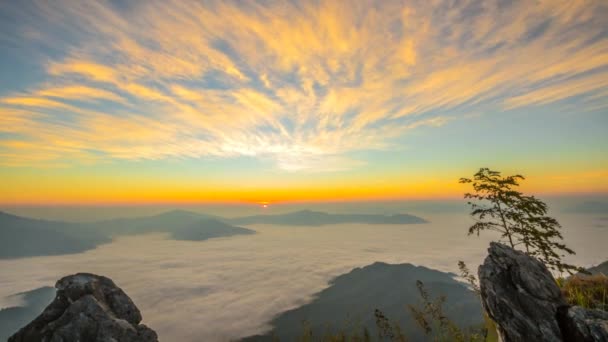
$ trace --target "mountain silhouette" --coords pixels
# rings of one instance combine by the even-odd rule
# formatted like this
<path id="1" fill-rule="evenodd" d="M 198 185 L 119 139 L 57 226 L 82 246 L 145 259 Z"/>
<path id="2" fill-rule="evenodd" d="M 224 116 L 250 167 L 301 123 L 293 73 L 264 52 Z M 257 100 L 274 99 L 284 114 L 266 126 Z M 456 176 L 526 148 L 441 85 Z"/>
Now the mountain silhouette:
<path id="1" fill-rule="evenodd" d="M 418 305 L 421 300 L 416 284 L 416 280 L 421 280 L 432 297 L 444 295 L 448 298 L 443 307 L 446 316 L 462 327 L 466 327 L 483 324 L 480 302 L 476 295 L 464 285 L 453 279 L 454 275 L 411 264 L 389 264 L 378 262 L 361 268 L 356 268 L 346 274 L 336 277 L 325 290 L 321 291 L 312 302 L 295 309 L 284 312 L 271 321 L 273 329 L 266 334 L 248 337 L 243 341 L 273 341 L 273 337 L 277 337 L 282 341 L 294 341 L 301 337 L 304 331 L 303 321 L 307 323 L 317 337 L 327 332 L 347 331 L 351 332 L 354 326 L 360 333 L 364 327 L 374 336 L 376 331 L 374 311 L 378 309 L 388 318 L 397 322 L 410 340 L 425 340 L 425 336 L 408 311 L 407 305 Z"/>
<path id="2" fill-rule="evenodd" d="M 227 220 L 234 224 L 241 224 L 245 225 L 252 224 L 270 224 L 277 225 L 300 226 L 304 225 L 309 226 L 315 226 L 335 224 L 355 223 L 366 224 L 413 224 L 426 223 L 427 221 L 419 217 L 407 214 L 386 215 L 364 214 L 333 214 L 317 211 L 303 210 L 284 214 L 270 215 L 260 215 L 241 217 Z"/>
<path id="3" fill-rule="evenodd" d="M 215 217 L 182 210 L 176 210 L 153 216 L 123 219 L 118 219 L 89 223 L 75 223 L 34 219 L 22 217 L 0 212 L 0 259 L 9 258 L 56 255 L 78 253 L 94 248 L 101 244 L 110 242 L 113 237 L 124 235 L 133 235 L 151 233 L 168 233 L 172 239 L 198 241 L 214 238 L 256 233 L 249 229 L 233 226 Z"/>
<path id="4" fill-rule="evenodd" d="M 249 234 L 253 234 L 256 232 L 249 229 L 233 226 L 225 222 L 219 217 L 182 210 L 175 210 L 152 216 L 110 220 L 98 222 L 93 224 L 100 230 L 105 232 L 113 236 L 122 235 L 130 235 L 150 233 L 169 233 L 173 239 L 180 240 L 188 240 L 199 241 L 219 237 L 225 237 L 234 235 Z"/>
<path id="5" fill-rule="evenodd" d="M 108 237 L 85 224 L 72 223 L 25 218 L 0 212 L 0 258 L 6 258 L 77 253 L 94 248 L 98 245 L 112 240 Z"/>

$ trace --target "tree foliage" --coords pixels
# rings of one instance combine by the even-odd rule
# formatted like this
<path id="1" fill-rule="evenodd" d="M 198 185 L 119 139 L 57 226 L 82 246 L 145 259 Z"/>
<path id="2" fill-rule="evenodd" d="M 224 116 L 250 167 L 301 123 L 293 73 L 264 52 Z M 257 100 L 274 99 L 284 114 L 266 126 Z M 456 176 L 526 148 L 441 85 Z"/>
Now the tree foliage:
<path id="1" fill-rule="evenodd" d="M 499 232 L 502 238 L 513 248 L 522 247 L 528 254 L 536 257 L 550 268 L 561 272 L 566 271 L 570 273 L 581 270 L 578 267 L 564 263 L 562 259 L 567 254 L 575 254 L 574 251 L 561 242 L 563 238 L 560 231 L 561 227 L 557 220 L 546 215 L 548 210 L 547 204 L 533 196 L 526 195 L 516 190 L 520 181 L 525 179 L 523 175 L 501 176 L 500 172 L 491 170 L 487 168 L 482 168 L 474 175 L 473 179 L 461 178 L 459 183 L 471 184 L 474 192 L 464 194 L 465 198 L 471 200 L 467 203 L 471 206 L 471 215 L 477 220 L 469 229 L 469 235 L 475 234 L 479 235 L 481 231 L 488 230 Z"/>

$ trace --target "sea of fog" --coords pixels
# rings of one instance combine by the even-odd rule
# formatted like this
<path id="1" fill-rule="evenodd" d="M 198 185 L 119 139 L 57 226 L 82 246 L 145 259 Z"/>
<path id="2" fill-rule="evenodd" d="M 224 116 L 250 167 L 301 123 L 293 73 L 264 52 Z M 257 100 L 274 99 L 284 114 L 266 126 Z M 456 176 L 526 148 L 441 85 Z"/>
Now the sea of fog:
<path id="1" fill-rule="evenodd" d="M 421 215 L 431 223 L 416 225 L 374 225 L 352 224 L 311 227 L 289 227 L 262 225 L 247 226 L 257 231 L 256 235 L 246 235 L 195 242 L 171 240 L 161 234 L 124 237 L 84 253 L 63 256 L 37 257 L 0 261 L 0 307 L 14 305 L 7 296 L 43 286 L 51 286 L 62 276 L 78 272 L 92 272 L 110 277 L 132 297 L 144 316 L 144 323 L 156 330 L 163 341 L 226 341 L 270 330 L 268 322 L 279 313 L 302 305 L 310 301 L 316 293 L 327 287 L 331 279 L 352 269 L 380 261 L 391 263 L 411 263 L 445 271 L 457 272 L 457 260 L 463 260 L 473 269 L 483 261 L 489 241 L 495 236 L 467 237 L 466 229 L 473 222 L 464 212 L 457 212 Z M 565 242 L 578 253 L 568 260 L 587 267 L 608 260 L 608 220 L 593 215 L 561 214 L 556 216 L 564 227 Z"/>

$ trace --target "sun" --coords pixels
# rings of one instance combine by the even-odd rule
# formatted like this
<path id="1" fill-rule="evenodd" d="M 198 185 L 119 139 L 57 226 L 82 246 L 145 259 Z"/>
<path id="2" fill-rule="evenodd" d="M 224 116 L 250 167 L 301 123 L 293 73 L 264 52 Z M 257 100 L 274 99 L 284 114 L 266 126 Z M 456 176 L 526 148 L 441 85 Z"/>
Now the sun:
<path id="1" fill-rule="evenodd" d="M 259 202 L 259 204 L 260 204 L 263 209 L 264 207 L 264 209 L 269 207 L 269 202 L 263 201 L 265 202 Z"/>

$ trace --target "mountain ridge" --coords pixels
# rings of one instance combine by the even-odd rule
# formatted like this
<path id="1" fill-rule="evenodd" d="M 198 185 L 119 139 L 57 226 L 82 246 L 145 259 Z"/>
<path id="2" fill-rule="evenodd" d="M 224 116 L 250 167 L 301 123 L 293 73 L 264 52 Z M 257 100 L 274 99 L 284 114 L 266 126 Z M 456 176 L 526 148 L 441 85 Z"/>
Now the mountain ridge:
<path id="1" fill-rule="evenodd" d="M 60 255 L 79 253 L 95 248 L 100 245 L 111 242 L 113 237 L 125 235 L 132 235 L 152 233 L 169 233 L 172 239 L 178 240 L 201 241 L 213 238 L 255 234 L 254 230 L 231 225 L 223 221 L 217 220 L 213 216 L 178 210 L 155 215 L 133 218 L 123 218 L 87 223 L 78 223 L 43 220 L 23 217 L 0 211 L 0 259 L 6 259 L 24 257 Z"/>
<path id="2" fill-rule="evenodd" d="M 27 218 L 2 212 L 0 212 L 0 259 L 15 257 L 24 257 L 46 255 L 56 255 L 78 253 L 94 248 L 101 244 L 111 242 L 110 238 L 101 233 L 90 228 L 84 224 L 35 219 Z"/>
<path id="3" fill-rule="evenodd" d="M 377 261 L 366 266 L 354 268 L 350 271 L 336 277 L 329 282 L 327 287 L 315 295 L 311 302 L 294 309 L 288 310 L 276 316 L 270 323 L 273 328 L 268 333 L 246 337 L 241 340 L 246 342 L 257 341 L 274 341 L 274 337 L 282 341 L 290 341 L 299 339 L 305 330 L 303 324 L 304 320 L 314 334 L 335 333 L 346 330 L 344 324 L 356 323 L 357 330 L 365 328 L 373 335 L 376 330 L 374 311 L 378 309 L 390 319 L 397 322 L 410 340 L 425 340 L 425 336 L 407 310 L 407 305 L 418 305 L 420 301 L 416 281 L 421 280 L 432 297 L 446 294 L 445 314 L 457 324 L 464 327 L 481 324 L 483 320 L 480 303 L 476 295 L 463 283 L 454 279 L 454 274 L 431 269 L 424 266 L 414 265 L 410 263 L 392 264 Z"/>
<path id="4" fill-rule="evenodd" d="M 376 214 L 340 214 L 309 210 L 302 210 L 279 214 L 271 214 L 246 216 L 229 219 L 229 222 L 236 224 L 266 224 L 296 226 L 305 226 L 303 225 L 315 226 L 352 223 L 357 224 L 415 224 L 428 223 L 424 219 L 413 215 L 407 214 L 380 215 Z"/>
<path id="5" fill-rule="evenodd" d="M 254 230 L 238 226 L 262 223 L 289 226 L 322 226 L 334 224 L 389 224 L 394 225 L 417 224 L 428 222 L 420 217 L 407 214 L 384 215 L 366 214 L 338 214 L 309 210 L 303 210 L 274 215 L 258 215 L 233 218 L 226 218 L 184 210 L 176 209 L 149 216 L 129 218 L 119 218 L 87 223 L 63 222 L 23 217 L 0 211 L 0 259 L 70 254 L 83 252 L 109 242 L 116 236 L 155 233 L 168 233 L 172 239 L 178 240 L 201 241 L 213 238 L 255 234 Z"/>

